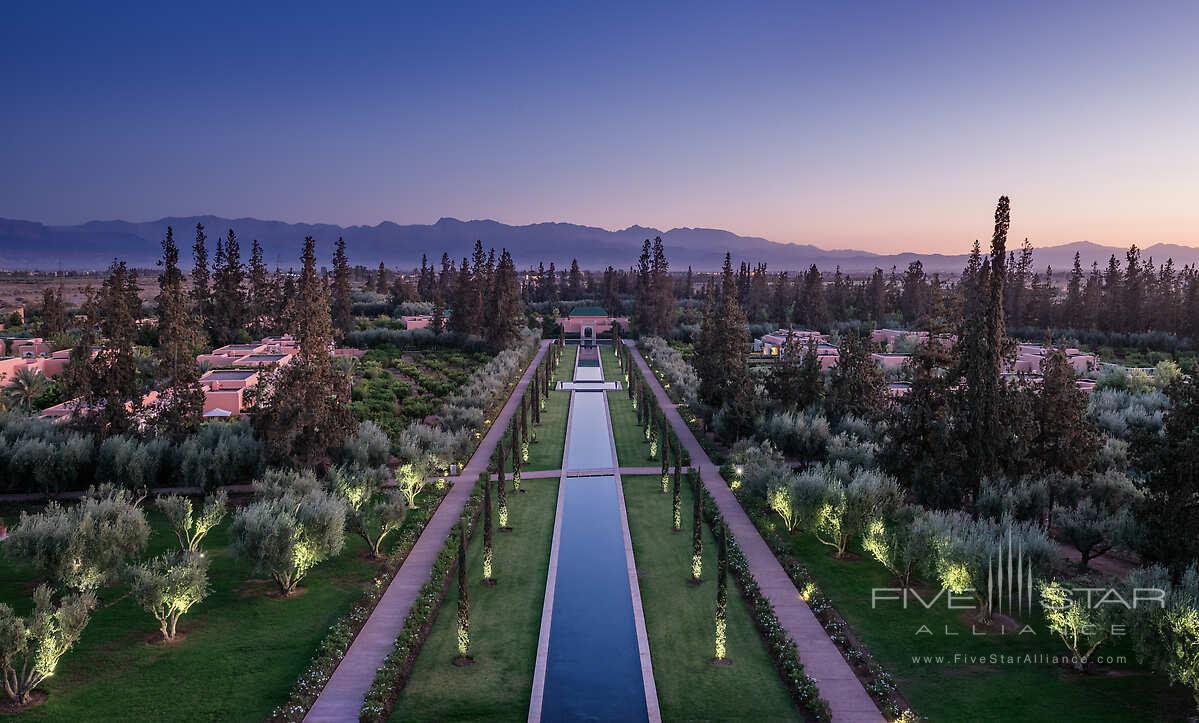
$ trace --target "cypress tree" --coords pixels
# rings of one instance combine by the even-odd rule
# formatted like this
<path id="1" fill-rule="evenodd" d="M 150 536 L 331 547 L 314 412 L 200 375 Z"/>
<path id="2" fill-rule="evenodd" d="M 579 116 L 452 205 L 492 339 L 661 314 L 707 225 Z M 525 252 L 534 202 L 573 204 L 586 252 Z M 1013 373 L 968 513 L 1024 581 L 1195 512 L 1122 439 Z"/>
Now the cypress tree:
<path id="1" fill-rule="evenodd" d="M 672 501 L 672 531 L 678 533 L 681 529 L 681 480 L 680 475 L 676 473 L 673 480 Z"/>
<path id="2" fill-rule="evenodd" d="M 495 585 L 496 581 L 493 575 L 493 532 L 491 486 L 490 476 L 486 471 L 480 474 L 484 489 L 482 514 L 484 527 L 483 532 L 483 554 L 482 567 L 483 577 L 482 584 L 489 587 Z"/>
<path id="3" fill-rule="evenodd" d="M 521 479 L 521 443 L 519 433 L 519 428 L 513 422 L 510 436 L 513 477 L 513 482 L 514 490 L 518 492 L 523 492 L 520 487 Z"/>
<path id="4" fill-rule="evenodd" d="M 527 463 L 529 459 L 529 436 L 527 402 L 527 395 L 522 395 L 520 403 L 520 424 L 522 444 L 521 445 L 521 461 Z"/>
<path id="5" fill-rule="evenodd" d="M 662 492 L 666 493 L 669 482 L 669 468 L 668 455 L 669 440 L 665 439 L 662 457 L 661 474 L 661 484 Z"/>
<path id="6" fill-rule="evenodd" d="M 504 445 L 497 445 L 497 458 L 496 462 L 497 476 L 498 513 L 500 528 L 501 531 L 510 531 L 513 529 L 509 525 L 509 513 L 507 501 L 507 496 L 505 474 L 505 466 Z"/>
<path id="7" fill-rule="evenodd" d="M 963 279 L 966 286 L 964 325 L 959 340 L 959 371 L 964 390 L 960 396 L 961 431 L 967 464 L 963 468 L 967 495 L 972 502 L 977 501 L 982 479 L 1000 472 L 1006 436 L 1002 412 L 1005 387 L 1001 376 L 1003 357 L 1007 343 L 1005 334 L 1003 305 L 1007 232 L 1010 224 L 1010 207 L 1008 197 L 1004 196 L 999 199 L 994 217 L 994 226 L 990 258 L 983 261 L 976 272 Z M 972 267 L 977 258 L 972 255 Z"/>
<path id="8" fill-rule="evenodd" d="M 692 474 L 691 487 L 693 502 L 693 536 L 692 545 L 691 584 L 698 584 L 702 583 L 702 528 L 703 524 L 702 513 L 702 500 L 700 484 L 696 476 Z"/>
<path id="9" fill-rule="evenodd" d="M 544 370 L 540 365 L 535 372 L 533 386 L 530 391 L 533 396 L 532 405 L 532 419 L 534 426 L 539 426 L 541 422 L 540 414 L 541 408 L 540 402 L 541 376 L 544 374 Z"/>
<path id="10" fill-rule="evenodd" d="M 474 662 L 470 654 L 470 608 L 466 559 L 466 551 L 467 541 L 464 524 L 460 523 L 459 530 L 459 542 L 457 566 L 458 570 L 458 587 L 459 593 L 457 609 L 457 638 L 458 656 L 454 661 L 455 665 L 461 666 L 468 665 Z"/>
<path id="11" fill-rule="evenodd" d="M 722 522 L 719 532 L 720 536 L 717 563 L 717 591 L 715 617 L 715 647 L 714 662 L 718 664 L 727 664 L 727 583 L 728 533 L 727 526 Z"/>

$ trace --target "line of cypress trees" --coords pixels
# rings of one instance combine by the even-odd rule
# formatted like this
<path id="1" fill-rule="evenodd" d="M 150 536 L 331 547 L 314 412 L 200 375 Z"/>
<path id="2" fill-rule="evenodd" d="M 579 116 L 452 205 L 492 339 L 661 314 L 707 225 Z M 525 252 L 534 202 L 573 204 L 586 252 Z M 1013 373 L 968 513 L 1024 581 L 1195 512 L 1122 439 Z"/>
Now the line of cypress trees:
<path id="1" fill-rule="evenodd" d="M 481 475 L 484 489 L 482 514 L 484 527 L 483 532 L 483 558 L 482 562 L 483 584 L 487 586 L 494 586 L 496 581 L 493 575 L 493 532 L 492 511 L 491 484 L 488 473 L 484 471 Z"/>
<path id="2" fill-rule="evenodd" d="M 692 546 L 691 583 L 698 584 L 702 582 L 702 569 L 703 565 L 702 556 L 703 545 L 702 540 L 702 528 L 703 524 L 701 491 L 696 475 L 691 475 L 691 488 L 693 500 L 693 531 Z"/>
<path id="3" fill-rule="evenodd" d="M 717 562 L 717 590 L 715 616 L 715 639 L 714 662 L 728 664 L 727 649 L 727 582 L 728 534 L 727 525 L 722 522 L 719 531 L 719 542 Z"/>
<path id="4" fill-rule="evenodd" d="M 457 643 L 459 656 L 454 660 L 455 665 L 468 665 L 474 662 L 470 654 L 470 607 L 468 587 L 468 579 L 466 563 L 466 543 L 465 524 L 460 524 L 459 529 L 458 568 L 458 585 L 459 593 L 457 611 Z"/>

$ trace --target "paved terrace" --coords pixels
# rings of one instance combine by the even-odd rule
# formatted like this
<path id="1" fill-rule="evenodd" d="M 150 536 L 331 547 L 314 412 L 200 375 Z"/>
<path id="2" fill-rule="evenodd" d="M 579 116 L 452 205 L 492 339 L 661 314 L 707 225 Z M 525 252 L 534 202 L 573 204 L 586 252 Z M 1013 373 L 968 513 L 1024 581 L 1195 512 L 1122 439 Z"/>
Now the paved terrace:
<path id="1" fill-rule="evenodd" d="M 429 580 L 435 560 L 453 526 L 457 522 L 480 474 L 488 468 L 492 452 L 500 440 L 551 341 L 543 340 L 536 354 L 479 446 L 459 475 L 450 479 L 452 486 L 337 668 L 304 720 L 316 723 L 356 721 L 366 694 L 377 672 L 390 652 L 412 605 L 424 584 Z"/>
<path id="2" fill-rule="evenodd" d="M 691 457 L 693 467 L 698 469 L 703 483 L 715 502 L 744 554 L 756 581 L 772 605 L 779 620 L 796 644 L 807 673 L 817 683 L 821 696 L 827 700 L 834 723 L 883 722 L 883 716 L 821 624 L 816 618 L 719 473 L 719 469 L 711 460 L 685 423 L 676 408 L 634 344 L 626 341 L 637 364 L 650 384 L 658 403 Z"/>

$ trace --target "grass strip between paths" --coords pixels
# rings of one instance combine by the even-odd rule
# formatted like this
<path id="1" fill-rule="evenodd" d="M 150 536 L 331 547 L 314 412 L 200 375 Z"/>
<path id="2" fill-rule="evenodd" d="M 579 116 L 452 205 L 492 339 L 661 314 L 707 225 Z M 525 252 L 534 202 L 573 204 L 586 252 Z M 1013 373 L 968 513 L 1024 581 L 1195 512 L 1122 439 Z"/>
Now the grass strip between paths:
<path id="1" fill-rule="evenodd" d="M 494 573 L 499 583 L 494 588 L 481 585 L 482 534 L 478 529 L 468 546 L 468 564 L 470 568 L 471 642 L 475 664 L 458 668 L 451 663 L 456 654 L 455 582 L 451 584 L 444 603 L 418 657 L 409 680 L 396 703 L 391 719 L 397 721 L 459 720 L 526 721 L 528 713 L 558 489 L 558 479 L 534 479 L 522 484 L 528 494 L 508 494 L 511 532 L 494 532 Z"/>

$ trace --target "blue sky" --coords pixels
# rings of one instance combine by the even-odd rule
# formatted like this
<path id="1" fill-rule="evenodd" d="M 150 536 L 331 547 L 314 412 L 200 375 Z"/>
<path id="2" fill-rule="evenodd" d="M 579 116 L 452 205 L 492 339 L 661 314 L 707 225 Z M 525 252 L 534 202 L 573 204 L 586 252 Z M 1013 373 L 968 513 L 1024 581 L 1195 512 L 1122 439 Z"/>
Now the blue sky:
<path id="1" fill-rule="evenodd" d="M 1199 243 L 1199 99 L 1196 3 L 1009 3 L 972 7 L 965 3 L 521 4 L 323 3 L 319 5 L 215 2 L 160 8 L 149 4 L 21 2 L 8 5 L 0 33 L 0 164 L 0 215 L 63 224 L 98 218 L 144 219 L 196 213 L 338 223 L 431 222 L 442 216 L 493 218 L 510 223 L 561 220 L 598 225 L 708 226 L 829 247 L 962 251 L 974 237 L 986 237 L 996 196 L 1013 198 L 1013 234 L 1048 244 L 1078 240 Z"/>

